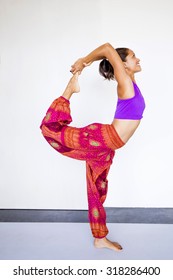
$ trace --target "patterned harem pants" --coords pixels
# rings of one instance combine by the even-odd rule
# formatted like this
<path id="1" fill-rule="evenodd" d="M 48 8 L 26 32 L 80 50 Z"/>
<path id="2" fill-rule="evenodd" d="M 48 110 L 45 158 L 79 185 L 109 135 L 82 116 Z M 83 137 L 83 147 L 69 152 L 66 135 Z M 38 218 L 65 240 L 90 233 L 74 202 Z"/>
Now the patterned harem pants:
<path id="1" fill-rule="evenodd" d="M 113 125 L 106 124 L 94 123 L 82 128 L 78 128 L 69 126 L 72 120 L 70 112 L 70 101 L 61 96 L 54 101 L 49 108 L 40 126 L 43 135 L 48 142 L 55 150 L 64 155 L 76 159 L 86 161 L 87 192 L 88 196 L 88 215 L 92 233 L 95 238 L 103 238 L 109 233 L 106 224 L 106 214 L 103 205 L 106 198 L 108 187 L 108 182 L 107 178 L 110 167 L 112 163 L 115 152 L 115 150 L 125 145 L 118 135 Z"/>

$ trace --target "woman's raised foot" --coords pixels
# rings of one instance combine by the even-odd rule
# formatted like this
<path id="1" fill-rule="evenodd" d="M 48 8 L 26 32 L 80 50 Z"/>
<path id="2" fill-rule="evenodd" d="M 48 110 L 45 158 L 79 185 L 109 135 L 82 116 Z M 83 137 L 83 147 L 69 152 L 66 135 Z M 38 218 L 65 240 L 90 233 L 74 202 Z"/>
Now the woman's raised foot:
<path id="1" fill-rule="evenodd" d="M 79 77 L 78 71 L 77 73 L 73 75 L 71 79 L 69 81 L 63 94 L 61 95 L 65 98 L 69 100 L 73 94 L 74 93 L 76 93 L 80 91 L 80 88 L 78 80 L 78 75 Z"/>
<path id="2" fill-rule="evenodd" d="M 78 72 L 77 73 L 73 75 L 69 82 L 67 86 L 67 88 L 71 90 L 72 93 L 76 93 L 80 92 L 80 88 L 78 78 L 79 75 Z"/>

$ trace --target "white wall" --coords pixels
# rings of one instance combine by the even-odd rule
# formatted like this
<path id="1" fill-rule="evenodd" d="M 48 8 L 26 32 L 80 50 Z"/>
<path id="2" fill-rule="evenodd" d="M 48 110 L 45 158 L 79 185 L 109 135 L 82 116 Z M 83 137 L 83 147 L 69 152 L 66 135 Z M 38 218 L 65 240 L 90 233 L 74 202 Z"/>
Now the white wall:
<path id="1" fill-rule="evenodd" d="M 42 137 L 39 128 L 40 123 L 52 100 L 61 94 L 70 76 L 70 65 L 78 58 L 87 54 L 102 43 L 109 42 L 116 47 L 126 46 L 134 50 L 137 56 L 141 58 L 142 72 L 136 76 L 139 85 L 145 97 L 147 106 L 141 125 L 127 145 L 118 151 L 114 160 L 109 176 L 109 191 L 105 206 L 120 207 L 173 207 L 173 190 L 172 167 L 173 152 L 172 145 L 173 141 L 172 92 L 173 34 L 172 30 L 173 22 L 173 2 L 169 0 L 147 0 L 143 1 L 137 0 L 126 1 L 116 0 L 72 0 L 0 0 L 0 147 L 0 208 L 87 209 L 86 185 L 85 180 L 85 163 L 64 157 L 53 150 Z M 80 77 L 81 93 L 75 95 L 71 101 L 73 120 L 72 126 L 84 126 L 91 122 L 111 123 L 116 105 L 116 83 L 104 81 L 98 73 L 98 61 L 91 66 L 87 68 Z"/>

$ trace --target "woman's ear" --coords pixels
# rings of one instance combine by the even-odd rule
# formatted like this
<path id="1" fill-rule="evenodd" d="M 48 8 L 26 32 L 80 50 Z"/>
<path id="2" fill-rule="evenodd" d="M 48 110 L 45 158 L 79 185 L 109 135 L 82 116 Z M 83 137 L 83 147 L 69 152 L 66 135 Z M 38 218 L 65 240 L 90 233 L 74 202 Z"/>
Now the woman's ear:
<path id="1" fill-rule="evenodd" d="M 127 66 L 126 62 L 123 62 L 125 69 L 127 69 Z"/>

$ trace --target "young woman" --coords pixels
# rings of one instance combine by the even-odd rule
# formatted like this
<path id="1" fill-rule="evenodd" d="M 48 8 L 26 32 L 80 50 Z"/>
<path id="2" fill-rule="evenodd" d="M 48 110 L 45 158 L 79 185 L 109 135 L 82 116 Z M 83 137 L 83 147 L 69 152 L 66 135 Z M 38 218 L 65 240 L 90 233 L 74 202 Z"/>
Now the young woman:
<path id="1" fill-rule="evenodd" d="M 71 67 L 71 71 L 73 75 L 68 84 L 64 92 L 59 98 L 55 99 L 49 108 L 44 118 L 40 127 L 45 138 L 54 149 L 64 155 L 76 159 L 86 161 L 86 171 L 87 183 L 88 203 L 89 209 L 88 213 L 91 230 L 94 238 L 94 245 L 98 248 L 104 248 L 104 247 L 118 251 L 122 250 L 121 245 L 116 242 L 113 242 L 107 239 L 108 229 L 106 225 L 106 214 L 103 205 L 106 198 L 108 185 L 107 176 L 115 154 L 115 150 L 121 148 L 130 138 L 138 127 L 140 123 L 145 106 L 144 99 L 135 81 L 135 73 L 141 71 L 140 60 L 137 58 L 132 50 L 125 48 L 118 48 L 115 50 L 108 42 L 93 51 L 85 57 L 78 59 Z M 78 80 L 78 76 L 86 66 L 88 66 L 96 60 L 101 60 L 99 68 L 100 74 L 107 79 L 117 80 L 117 87 L 118 101 L 114 119 L 112 124 L 106 124 L 94 123 L 82 128 L 73 127 L 68 125 L 72 120 L 70 113 L 70 99 L 73 94 L 80 91 Z"/>

